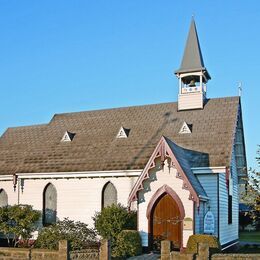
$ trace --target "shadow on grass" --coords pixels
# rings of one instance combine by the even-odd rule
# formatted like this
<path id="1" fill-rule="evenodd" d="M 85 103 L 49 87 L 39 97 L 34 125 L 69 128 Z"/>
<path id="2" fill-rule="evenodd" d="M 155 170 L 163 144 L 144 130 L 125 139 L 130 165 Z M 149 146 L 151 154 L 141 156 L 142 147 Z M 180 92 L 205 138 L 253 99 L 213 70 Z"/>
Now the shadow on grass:
<path id="1" fill-rule="evenodd" d="M 239 233 L 239 240 L 242 242 L 247 242 L 260 243 L 260 231 L 244 231 Z"/>
<path id="2" fill-rule="evenodd" d="M 260 253 L 260 243 L 259 245 L 257 244 L 246 244 L 244 245 L 239 247 L 238 251 L 235 253 L 244 253 L 242 254 L 251 253 Z"/>

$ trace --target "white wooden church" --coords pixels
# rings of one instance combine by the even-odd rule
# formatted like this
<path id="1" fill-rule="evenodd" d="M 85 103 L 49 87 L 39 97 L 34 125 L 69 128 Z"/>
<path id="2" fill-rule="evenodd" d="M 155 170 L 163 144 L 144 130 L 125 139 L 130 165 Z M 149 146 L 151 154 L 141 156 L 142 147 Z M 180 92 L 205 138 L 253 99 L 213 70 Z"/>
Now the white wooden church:
<path id="1" fill-rule="evenodd" d="M 207 90 L 206 85 L 211 78 L 204 64 L 194 20 L 192 20 L 181 66 L 175 73 L 179 81 L 179 92 L 177 102 L 54 115 L 48 124 L 9 128 L 0 138 L 0 206 L 18 204 L 29 204 L 42 212 L 42 225 L 53 223 L 66 217 L 93 225 L 92 216 L 104 207 L 113 203 L 120 203 L 138 211 L 138 229 L 142 238 L 142 246 L 151 248 L 157 238 L 166 238 L 172 241 L 176 248 L 185 248 L 190 235 L 203 233 L 217 235 L 224 249 L 238 242 L 238 222 L 239 184 L 246 173 L 246 160 L 240 97 L 207 98 L 206 94 Z"/>

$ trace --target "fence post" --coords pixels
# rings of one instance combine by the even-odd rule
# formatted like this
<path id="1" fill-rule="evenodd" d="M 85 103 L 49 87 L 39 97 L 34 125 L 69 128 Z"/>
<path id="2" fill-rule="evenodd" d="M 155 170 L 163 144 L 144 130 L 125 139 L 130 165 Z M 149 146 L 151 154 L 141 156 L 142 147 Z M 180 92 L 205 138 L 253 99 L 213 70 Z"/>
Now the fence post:
<path id="1" fill-rule="evenodd" d="M 111 258 L 111 252 L 110 241 L 105 239 L 101 240 L 101 243 L 99 256 L 99 260 L 110 260 Z"/>
<path id="2" fill-rule="evenodd" d="M 171 241 L 167 240 L 163 240 L 162 242 L 161 240 L 161 260 L 170 260 L 171 243 Z"/>
<path id="3" fill-rule="evenodd" d="M 63 240 L 59 241 L 59 260 L 68 260 L 69 258 L 69 250 L 68 241 L 66 240 Z"/>
<path id="4" fill-rule="evenodd" d="M 208 260 L 209 258 L 209 245 L 206 243 L 199 243 L 198 246 L 198 255 L 197 260 Z"/>

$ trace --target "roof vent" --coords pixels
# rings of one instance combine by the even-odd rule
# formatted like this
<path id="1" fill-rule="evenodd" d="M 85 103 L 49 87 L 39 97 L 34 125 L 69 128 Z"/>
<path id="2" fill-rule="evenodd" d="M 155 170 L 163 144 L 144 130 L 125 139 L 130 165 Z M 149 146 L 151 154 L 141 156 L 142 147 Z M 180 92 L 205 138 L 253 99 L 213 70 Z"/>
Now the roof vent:
<path id="1" fill-rule="evenodd" d="M 75 133 L 72 133 L 68 131 L 66 131 L 61 140 L 61 142 L 71 142 L 73 139 L 75 135 Z"/>
<path id="2" fill-rule="evenodd" d="M 192 125 L 190 124 L 186 124 L 188 123 L 184 122 L 179 132 L 179 134 L 190 134 L 192 131 Z"/>
<path id="3" fill-rule="evenodd" d="M 131 129 L 127 129 L 121 126 L 121 127 L 117 135 L 117 138 L 128 138 L 130 130 Z"/>

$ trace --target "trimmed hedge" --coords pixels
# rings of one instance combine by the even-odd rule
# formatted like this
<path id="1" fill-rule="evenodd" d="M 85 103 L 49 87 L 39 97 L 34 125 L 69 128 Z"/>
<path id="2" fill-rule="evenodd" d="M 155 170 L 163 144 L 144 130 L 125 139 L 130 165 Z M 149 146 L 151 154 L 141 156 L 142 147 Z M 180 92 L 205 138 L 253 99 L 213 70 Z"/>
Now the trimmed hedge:
<path id="1" fill-rule="evenodd" d="M 211 253 L 215 253 L 220 252 L 221 247 L 219 241 L 217 237 L 215 236 L 200 234 L 195 234 L 197 235 L 192 235 L 189 237 L 186 249 L 186 253 L 190 253 L 193 254 L 197 253 L 199 243 L 206 243 L 209 245 L 210 251 Z"/>
<path id="2" fill-rule="evenodd" d="M 142 252 L 141 238 L 138 232 L 139 231 L 131 230 L 123 230 L 118 234 L 115 247 L 113 251 L 113 252 L 112 256 L 120 259 L 129 257 L 134 256 L 140 255 Z"/>

